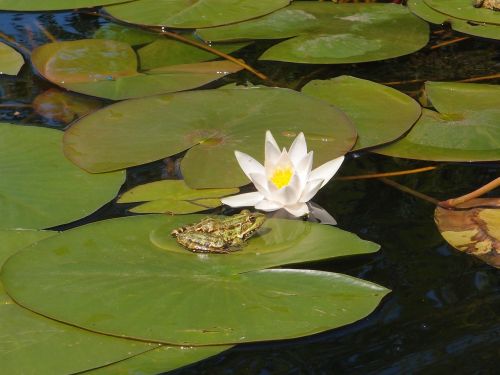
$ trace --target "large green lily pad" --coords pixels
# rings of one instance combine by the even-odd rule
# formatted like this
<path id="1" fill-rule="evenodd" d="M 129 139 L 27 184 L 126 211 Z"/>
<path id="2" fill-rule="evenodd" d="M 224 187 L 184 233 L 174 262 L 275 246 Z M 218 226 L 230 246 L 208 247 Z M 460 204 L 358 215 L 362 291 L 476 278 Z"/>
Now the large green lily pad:
<path id="1" fill-rule="evenodd" d="M 288 5 L 291 0 L 268 0 L 264 1 L 246 0 L 140 0 L 106 7 L 105 9 L 109 14 L 118 19 L 129 23 L 156 26 L 166 26 L 176 28 L 198 28 L 215 26 L 238 22 L 264 15 Z"/>
<path id="2" fill-rule="evenodd" d="M 376 149 L 375 151 L 382 154 L 391 156 L 424 160 L 451 161 L 491 161 L 500 160 L 500 86 L 463 83 L 451 83 L 427 82 L 426 87 L 427 98 L 439 112 L 424 110 L 420 119 L 406 137 L 388 146 Z"/>
<path id="3" fill-rule="evenodd" d="M 358 138 L 354 150 L 380 145 L 393 141 L 409 130 L 419 117 L 421 113 L 421 107 L 416 101 L 404 94 L 392 88 L 369 81 L 349 76 L 342 76 L 329 80 L 313 80 L 302 88 L 302 92 L 308 95 L 325 100 L 342 110 L 352 119 L 358 133 Z"/>
<path id="4" fill-rule="evenodd" d="M 158 345 L 111 337 L 94 333 L 57 322 L 34 313 L 19 306 L 11 300 L 0 282 L 0 334 L 2 341 L 0 348 L 0 362 L 2 366 L 2 372 L 6 374 L 51 374 L 73 373 L 109 364 L 152 349 Z M 35 242 L 56 234 L 56 232 L 48 232 L 29 230 L 0 230 L 0 264 L 17 251 Z"/>
<path id="5" fill-rule="evenodd" d="M 483 22 L 476 23 L 461 19 L 455 18 L 449 15 L 441 13 L 428 6 L 424 0 L 410 0 L 407 4 L 411 12 L 429 22 L 437 24 L 444 24 L 445 22 L 449 23 L 454 30 L 471 35 L 495 39 L 500 39 L 500 29 L 498 25 L 485 23 Z M 471 0 L 470 4 L 472 4 Z"/>
<path id="6" fill-rule="evenodd" d="M 62 224 L 87 216 L 115 196 L 124 180 L 125 174 L 120 172 L 92 175 L 76 167 L 65 158 L 61 150 L 62 132 L 43 128 L 0 123 L 0 201 L 0 228 L 25 228 L 40 229 Z"/>
<path id="7" fill-rule="evenodd" d="M 155 375 L 164 373 L 193 363 L 218 354 L 232 347 L 231 346 L 223 345 L 196 347 L 178 347 L 164 345 L 141 354 L 115 363 L 107 366 L 85 372 L 86 375 L 122 375 L 126 374 Z"/>
<path id="8" fill-rule="evenodd" d="M 304 132 L 310 150 L 314 150 L 315 166 L 344 154 L 352 148 L 356 138 L 356 132 L 344 114 L 327 103 L 287 89 L 269 88 L 250 88 L 233 90 L 208 90 L 171 94 L 120 102 L 95 112 L 76 122 L 65 134 L 64 147 L 66 155 L 77 165 L 91 172 L 109 171 L 150 162 L 189 149 L 180 166 L 186 182 L 191 188 L 233 187 L 247 184 L 248 180 L 241 170 L 234 156 L 234 149 L 256 156 L 263 155 L 265 132 L 269 128 L 281 146 L 289 146 L 299 132 Z"/>
<path id="9" fill-rule="evenodd" d="M 290 338 L 311 334 L 354 322 L 369 314 L 389 290 L 380 286 L 344 275 L 310 270 L 263 269 L 274 266 L 377 251 L 378 246 L 337 228 L 299 221 L 269 220 L 243 250 L 226 255 L 216 254 L 194 254 L 182 248 L 171 239 L 175 248 L 157 246 L 150 240 L 156 231 L 169 232 L 176 227 L 201 219 L 202 215 L 129 217 L 98 222 L 64 232 L 10 258 L 3 268 L 1 276 L 8 292 L 20 304 L 48 316 L 95 331 L 168 343 L 185 345 L 222 344 Z"/>
<path id="10" fill-rule="evenodd" d="M 465 0 L 424 0 L 425 4 L 433 9 L 441 13 L 446 14 L 454 18 L 461 19 L 469 21 L 482 22 L 484 23 L 500 25 L 500 14 L 493 10 L 485 8 L 477 8 L 473 6 L 473 1 Z"/>
<path id="11" fill-rule="evenodd" d="M 49 43 L 35 49 L 32 54 L 32 62 L 37 71 L 45 78 L 58 85 L 73 91 L 94 96 L 115 100 L 152 95 L 162 93 L 179 91 L 195 88 L 242 69 L 239 65 L 228 61 L 224 61 L 163 67 L 142 72 L 138 72 L 137 55 L 129 44 L 112 40 L 90 39 L 73 41 Z"/>
<path id="12" fill-rule="evenodd" d="M 22 55 L 13 48 L 4 43 L 0 42 L 0 74 L 17 75 L 19 71 L 24 63 L 24 59 L 23 59 Z"/>
<path id="13" fill-rule="evenodd" d="M 500 268 L 500 198 L 477 198 L 457 206 L 457 209 L 448 209 L 437 207 L 435 211 L 435 222 L 442 236 L 450 245 L 459 250 L 468 254 L 473 255 L 485 262 L 497 268 Z"/>
<path id="14" fill-rule="evenodd" d="M 301 63 L 325 64 L 362 62 L 386 59 L 411 53 L 424 47 L 428 41 L 428 24 L 411 14 L 406 7 L 390 4 L 336 4 L 329 2 L 294 1 L 290 6 L 263 17 L 236 24 L 199 30 L 196 32 L 206 41 L 225 41 L 229 40 L 291 38 L 268 49 L 259 59 L 264 60 L 274 60 Z M 401 33 L 401 29 L 405 29 L 404 38 Z"/>
<path id="15" fill-rule="evenodd" d="M 202 211 L 222 205 L 219 198 L 240 192 L 238 188 L 224 189 L 192 189 L 187 186 L 183 180 L 161 180 L 137 186 L 126 192 L 118 199 L 117 203 L 127 203 L 146 202 L 129 210 L 136 213 L 159 213 L 182 214 L 192 213 Z"/>
<path id="16" fill-rule="evenodd" d="M 60 10 L 67 9 L 86 8 L 122 2 L 124 0 L 47 0 L 43 1 L 23 0 L 0 0 L 0 10 L 15 11 L 39 11 Z"/>

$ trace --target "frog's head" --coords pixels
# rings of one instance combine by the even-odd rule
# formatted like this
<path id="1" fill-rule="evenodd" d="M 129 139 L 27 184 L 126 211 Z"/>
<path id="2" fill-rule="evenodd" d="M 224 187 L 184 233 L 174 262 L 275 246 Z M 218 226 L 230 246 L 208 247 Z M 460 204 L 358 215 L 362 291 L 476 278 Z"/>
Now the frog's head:
<path id="1" fill-rule="evenodd" d="M 260 228 L 264 223 L 266 220 L 266 215 L 262 214 L 264 213 L 257 212 L 253 212 L 250 216 L 250 220 L 252 223 L 251 227 L 251 231 L 253 232 Z"/>

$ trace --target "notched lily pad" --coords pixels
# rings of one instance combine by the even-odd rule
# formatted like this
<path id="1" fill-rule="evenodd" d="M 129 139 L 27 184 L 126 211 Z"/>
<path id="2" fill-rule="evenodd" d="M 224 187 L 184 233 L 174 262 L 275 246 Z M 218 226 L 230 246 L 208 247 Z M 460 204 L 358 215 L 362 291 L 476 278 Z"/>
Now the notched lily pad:
<path id="1" fill-rule="evenodd" d="M 496 268 L 500 268 L 500 198 L 478 198 L 457 206 L 457 210 L 440 208 L 442 207 L 437 207 L 435 211 L 435 221 L 441 234 L 450 245 L 459 250 L 466 253 L 477 257 L 486 263 Z"/>
<path id="2" fill-rule="evenodd" d="M 13 48 L 8 45 L 4 43 L 0 42 L 0 74 L 17 75 L 19 71 L 24 63 L 23 56 Z"/>
<path id="3" fill-rule="evenodd" d="M 77 165 L 94 173 L 119 169 L 154 161 L 189 149 L 182 162 L 181 169 L 187 185 L 193 188 L 224 188 L 244 185 L 249 181 L 240 169 L 233 152 L 237 150 L 253 155 L 263 155 L 264 131 L 271 130 L 279 144 L 289 146 L 299 132 L 304 132 L 309 149 L 314 150 L 314 160 L 316 166 L 344 154 L 352 148 L 356 138 L 356 133 L 349 120 L 344 114 L 327 103 L 287 89 L 269 88 L 251 88 L 245 89 L 203 90 L 144 98 L 117 103 L 95 112 L 76 122 L 65 134 L 64 147 L 66 155 Z"/>
<path id="4" fill-rule="evenodd" d="M 265 269 L 274 266 L 377 251 L 378 246 L 336 228 L 298 221 L 270 220 L 272 232 L 280 230 L 283 236 L 288 236 L 292 227 L 308 228 L 308 233 L 288 243 L 287 249 L 266 250 L 265 240 L 259 252 L 251 248 L 254 238 L 250 239 L 247 249 L 227 255 L 213 254 L 194 254 L 185 250 L 171 251 L 157 247 L 150 240 L 151 231 L 166 225 L 169 231 L 188 222 L 196 222 L 203 216 L 197 215 L 175 216 L 156 215 L 129 217 L 98 222 L 67 231 L 55 238 L 47 240 L 10 258 L 2 270 L 2 279 L 9 293 L 22 305 L 48 316 L 92 330 L 124 336 L 184 345 L 222 344 L 290 338 L 312 334 L 354 322 L 372 312 L 388 290 L 380 286 L 344 275 L 311 270 Z M 193 305 L 198 313 L 193 314 Z"/>
<path id="5" fill-rule="evenodd" d="M 354 150 L 375 146 L 393 141 L 409 130 L 421 114 L 421 107 L 417 102 L 408 96 L 392 88 L 373 82 L 349 76 L 342 76 L 329 80 L 312 80 L 302 88 L 302 92 L 308 95 L 325 100 L 343 111 L 352 119 L 358 133 L 358 138 Z"/>
<path id="6" fill-rule="evenodd" d="M 239 22 L 264 15 L 286 6 L 290 3 L 290 0 L 267 0 L 263 1 L 247 0 L 198 0 L 194 1 L 178 0 L 140 0 L 107 7 L 105 9 L 109 14 L 118 19 L 129 23 L 156 26 L 166 26 L 174 28 L 193 28 L 208 27 Z"/>
<path id="7" fill-rule="evenodd" d="M 411 53 L 425 46 L 428 40 L 428 24 L 413 15 L 405 7 L 392 4 L 335 4 L 327 2 L 294 1 L 291 5 L 266 16 L 235 24 L 198 30 L 196 32 L 206 41 L 225 41 L 232 40 L 290 38 L 268 49 L 259 59 L 264 60 L 272 60 L 301 63 L 328 64 L 362 62 L 386 59 Z M 400 37 L 400 29 L 405 29 L 405 38 Z"/>
<path id="8" fill-rule="evenodd" d="M 32 62 L 37 71 L 45 78 L 58 85 L 72 91 L 94 96 L 115 100 L 152 95 L 162 93 L 180 91 L 198 87 L 242 69 L 238 64 L 226 61 L 171 66 L 138 72 L 138 57 L 129 44 L 112 40 L 85 39 L 75 41 L 50 43 L 37 48 L 32 52 Z"/>
<path id="9" fill-rule="evenodd" d="M 427 98 L 439 112 L 428 110 L 423 110 L 421 118 L 404 138 L 388 146 L 375 149 L 375 152 L 390 156 L 423 160 L 450 161 L 493 161 L 500 160 L 500 86 L 464 83 L 428 82 L 426 86 Z"/>
<path id="10" fill-rule="evenodd" d="M 225 196 L 234 194 L 239 192 L 238 188 L 224 189 L 191 189 L 181 180 L 163 180 L 137 186 L 126 192 L 118 199 L 117 203 L 124 203 L 147 202 L 130 209 L 131 212 L 140 213 L 159 213 L 184 214 L 196 212 L 217 207 L 221 205 L 220 198 Z"/>

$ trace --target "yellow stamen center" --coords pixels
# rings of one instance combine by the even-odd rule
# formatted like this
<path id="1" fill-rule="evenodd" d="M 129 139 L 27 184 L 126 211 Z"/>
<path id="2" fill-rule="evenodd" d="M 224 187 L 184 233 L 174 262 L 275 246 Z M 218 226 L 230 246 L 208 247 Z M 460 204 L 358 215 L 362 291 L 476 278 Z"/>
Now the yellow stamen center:
<path id="1" fill-rule="evenodd" d="M 272 176 L 271 176 L 270 180 L 279 190 L 283 187 L 288 185 L 290 181 L 293 174 L 293 172 L 292 168 L 288 167 L 287 168 L 281 169 L 275 169 Z"/>

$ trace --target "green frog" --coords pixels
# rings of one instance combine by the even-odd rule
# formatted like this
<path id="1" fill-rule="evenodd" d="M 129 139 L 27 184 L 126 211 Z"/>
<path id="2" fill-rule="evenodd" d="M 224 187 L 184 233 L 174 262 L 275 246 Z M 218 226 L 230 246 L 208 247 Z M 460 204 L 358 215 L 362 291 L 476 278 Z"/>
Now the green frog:
<path id="1" fill-rule="evenodd" d="M 500 11 L 500 0 L 473 0 L 473 3 L 474 7 L 479 8 L 484 8 L 493 10 L 498 11 Z"/>
<path id="2" fill-rule="evenodd" d="M 203 219 L 199 222 L 175 229 L 170 234 L 176 238 L 177 242 L 190 251 L 197 253 L 227 253 L 239 250 L 245 245 L 245 241 L 255 233 L 262 225 L 266 218 L 264 214 L 260 213 L 252 213 L 248 210 L 244 210 L 240 213 L 226 218 L 218 218 L 208 217 Z"/>

